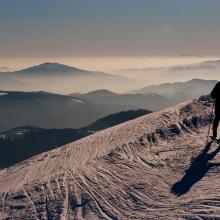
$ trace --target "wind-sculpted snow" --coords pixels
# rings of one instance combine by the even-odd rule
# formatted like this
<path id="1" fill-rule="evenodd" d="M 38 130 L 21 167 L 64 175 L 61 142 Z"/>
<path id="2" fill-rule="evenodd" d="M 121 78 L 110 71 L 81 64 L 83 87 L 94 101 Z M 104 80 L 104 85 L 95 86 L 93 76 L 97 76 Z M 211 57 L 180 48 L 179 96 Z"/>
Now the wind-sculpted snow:
<path id="1" fill-rule="evenodd" d="M 14 166 L 0 171 L 0 214 L 2 219 L 104 219 L 109 220 L 126 219 L 220 219 L 220 180 L 219 167 L 220 158 L 217 154 L 220 150 L 217 144 L 205 145 L 208 128 L 212 118 L 211 109 L 212 102 L 207 96 L 196 100 L 176 106 L 159 112 L 153 113 L 105 130 L 62 147 L 39 155 Z"/>

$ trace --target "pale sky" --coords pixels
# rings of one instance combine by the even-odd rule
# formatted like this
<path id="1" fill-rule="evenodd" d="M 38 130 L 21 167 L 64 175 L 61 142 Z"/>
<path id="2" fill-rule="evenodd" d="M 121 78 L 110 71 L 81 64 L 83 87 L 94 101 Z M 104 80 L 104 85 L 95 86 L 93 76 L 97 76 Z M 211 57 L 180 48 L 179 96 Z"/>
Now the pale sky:
<path id="1" fill-rule="evenodd" d="M 220 19 L 220 0 L 61 0 L 0 0 L 0 66 L 8 66 L 13 67 L 12 63 L 21 60 L 43 60 L 47 61 L 54 58 L 68 61 L 68 59 L 84 59 L 86 63 L 88 58 L 103 57 L 101 58 L 124 57 L 171 57 L 185 55 L 197 55 L 203 57 L 216 57 L 220 55 L 220 27 L 219 23 Z"/>

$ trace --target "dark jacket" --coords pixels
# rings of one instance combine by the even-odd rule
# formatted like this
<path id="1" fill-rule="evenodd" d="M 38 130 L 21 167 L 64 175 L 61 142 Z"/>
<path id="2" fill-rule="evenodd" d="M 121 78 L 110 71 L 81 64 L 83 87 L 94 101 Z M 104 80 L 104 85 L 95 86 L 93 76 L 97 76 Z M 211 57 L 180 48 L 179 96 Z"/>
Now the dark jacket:
<path id="1" fill-rule="evenodd" d="M 220 118 L 220 82 L 218 82 L 213 89 L 211 93 L 211 96 L 214 100 L 215 98 L 215 115 L 219 116 Z"/>

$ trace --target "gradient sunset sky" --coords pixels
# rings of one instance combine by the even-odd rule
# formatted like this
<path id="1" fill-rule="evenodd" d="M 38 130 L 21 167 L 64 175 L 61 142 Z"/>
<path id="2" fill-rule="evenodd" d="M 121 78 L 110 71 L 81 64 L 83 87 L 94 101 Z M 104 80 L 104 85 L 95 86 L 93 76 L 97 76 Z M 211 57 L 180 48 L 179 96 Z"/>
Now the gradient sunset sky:
<path id="1" fill-rule="evenodd" d="M 136 57 L 179 57 L 183 58 L 189 56 L 201 58 L 202 57 L 216 57 L 220 56 L 220 27 L 219 23 L 220 19 L 220 0 L 61 0 L 0 0 L 0 66 L 6 66 L 16 67 L 20 61 L 20 66 L 29 61 L 54 59 L 69 62 L 75 61 L 83 64 L 82 58 L 89 64 L 89 58 L 95 59 L 98 57 L 105 59 L 114 60 L 116 56 L 125 59 L 127 57 L 138 59 Z"/>

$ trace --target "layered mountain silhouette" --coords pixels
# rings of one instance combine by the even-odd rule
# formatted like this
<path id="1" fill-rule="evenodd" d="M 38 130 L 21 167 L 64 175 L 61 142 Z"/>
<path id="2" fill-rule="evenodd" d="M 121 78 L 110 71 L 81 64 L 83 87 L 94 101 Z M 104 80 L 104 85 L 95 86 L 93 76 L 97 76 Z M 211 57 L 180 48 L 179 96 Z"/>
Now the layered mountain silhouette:
<path id="1" fill-rule="evenodd" d="M 214 80 L 208 80 L 194 79 L 186 82 L 169 83 L 147 87 L 124 94 L 120 94 L 106 90 L 97 90 L 82 94 L 80 93 L 73 93 L 69 95 L 61 95 L 52 93 L 40 92 L 23 92 L 1 91 L 0 94 L 0 105 L 2 106 L 0 110 L 0 118 L 1 122 L 0 127 L 0 131 L 6 130 L 21 126 L 28 126 L 28 125 L 45 128 L 79 128 L 88 124 L 100 118 L 109 114 L 127 110 L 144 109 L 155 111 L 195 98 L 197 98 L 203 94 L 208 94 L 217 82 Z"/>
<path id="2" fill-rule="evenodd" d="M 79 129 L 47 129 L 32 127 L 20 127 L 0 133 L 0 144 L 1 148 L 0 161 L 0 168 L 8 167 L 9 166 L 22 161 L 35 155 L 58 147 L 81 138 L 92 134 L 96 132 L 136 118 L 146 114 L 149 114 L 150 112 L 146 110 L 131 110 L 129 111 L 121 112 L 109 115 L 97 120 L 89 125 Z"/>
<path id="3" fill-rule="evenodd" d="M 186 71 L 191 70 L 195 71 L 199 70 L 197 71 L 204 70 L 210 70 L 219 69 L 220 67 L 220 60 L 217 60 L 213 61 L 207 61 L 196 64 L 187 65 L 183 65 L 175 66 L 170 68 L 171 71 Z"/>
<path id="4" fill-rule="evenodd" d="M 220 60 L 213 60 L 209 61 L 210 60 L 199 63 L 184 65 L 176 65 L 168 67 L 145 68 L 137 68 L 121 70 L 116 72 L 117 74 L 133 79 L 138 79 L 146 82 L 146 85 L 156 84 L 160 84 L 166 82 L 176 82 L 180 81 L 182 82 L 191 80 L 193 75 L 193 78 L 204 79 L 208 80 L 211 79 L 215 79 L 220 80 L 219 72 L 220 70 Z"/>
<path id="5" fill-rule="evenodd" d="M 204 94 L 209 94 L 210 92 L 218 81 L 214 80 L 210 80 L 192 79 L 192 80 L 184 82 L 168 83 L 157 85 L 148 86 L 141 89 L 131 91 L 127 93 L 121 94 L 114 93 L 110 91 L 106 90 L 98 90 L 83 94 L 75 93 L 71 94 L 71 96 L 94 103 L 101 104 L 107 104 L 107 103 L 115 105 L 121 104 L 126 105 L 130 105 L 135 106 L 139 108 L 144 108 L 149 109 L 153 111 L 160 110 L 167 107 L 186 101 L 190 100 L 194 98 L 197 98 Z"/>
<path id="6" fill-rule="evenodd" d="M 135 80 L 131 80 L 125 77 L 117 75 L 110 74 L 99 71 L 90 71 L 77 68 L 57 63 L 51 62 L 44 63 L 27 68 L 18 71 L 10 72 L 4 72 L 0 73 L 0 86 L 2 90 L 25 91 L 45 91 L 65 94 L 69 93 L 73 91 L 89 91 L 103 88 L 103 84 L 106 89 L 125 90 L 134 86 L 140 83 Z M 2 79 L 7 79 L 7 84 L 1 83 Z M 17 81 L 17 84 L 14 82 Z"/>
<path id="7" fill-rule="evenodd" d="M 141 89 L 132 91 L 132 95 L 133 93 L 148 94 L 153 93 L 158 95 L 162 95 L 173 100 L 180 102 L 186 101 L 195 98 L 197 98 L 203 94 L 209 94 L 210 92 L 218 81 L 214 80 L 212 80 L 192 79 L 192 80 L 184 82 L 168 83 L 157 85 L 148 86 Z"/>
<path id="8" fill-rule="evenodd" d="M 151 68 L 153 67 L 145 68 L 136 68 L 126 69 L 118 70 L 117 72 L 124 74 L 128 73 L 134 71 L 132 72 L 138 71 L 136 72 L 153 71 L 166 70 L 166 72 L 178 70 L 176 71 L 184 71 L 191 70 L 195 71 L 199 70 L 206 70 L 211 69 L 211 70 L 220 68 L 220 60 L 209 60 L 203 62 L 191 64 L 181 65 L 176 65 L 169 67 L 159 67 Z"/>
<path id="9" fill-rule="evenodd" d="M 171 99 L 170 99 L 162 95 L 154 94 L 153 93 L 145 95 L 146 94 L 120 94 L 116 93 L 106 90 L 96 90 L 85 94 L 75 93 L 70 94 L 70 96 L 84 100 L 91 103 L 100 104 L 109 104 L 114 105 L 133 106 L 137 108 L 146 109 L 153 111 L 162 109 L 166 107 L 171 106 L 176 103 Z"/>
<path id="10" fill-rule="evenodd" d="M 102 104 L 97 104 L 69 96 L 43 92 L 23 92 L 1 91 L 0 94 L 0 122 L 0 131 L 11 129 L 16 127 L 25 126 L 31 125 L 32 126 L 44 128 L 79 128 L 87 125 L 104 116 L 126 110 L 137 109 L 137 107 L 129 105 L 129 106 L 122 105 Z"/>
<path id="11" fill-rule="evenodd" d="M 161 111 L 146 115 L 122 124 L 104 130 L 61 147 L 38 155 L 14 166 L 0 171 L 0 214 L 2 219 L 141 219 L 216 219 L 220 218 L 219 203 L 220 184 L 219 179 L 219 167 L 220 155 L 218 155 L 219 147 L 217 143 L 206 143 L 206 135 L 213 116 L 211 112 L 212 100 L 208 97 L 201 97 L 200 99 L 181 104 Z"/>
<path id="12" fill-rule="evenodd" d="M 170 82 L 187 81 L 192 79 L 192 77 L 200 79 L 215 79 L 220 80 L 219 74 L 220 68 L 219 60 L 214 61 L 208 61 L 198 64 L 175 66 L 167 68 L 165 67 L 157 68 L 135 69 L 125 70 L 117 72 L 117 74 L 111 74 L 98 71 L 91 71 L 52 62 L 47 62 L 17 71 L 11 72 L 0 72 L 0 86 L 2 90 L 25 91 L 46 91 L 56 93 L 66 94 L 78 92 L 83 93 L 96 90 L 100 90 L 104 88 L 119 93 L 124 93 L 127 91 L 134 90 L 154 84 L 161 84 L 161 82 Z"/>

